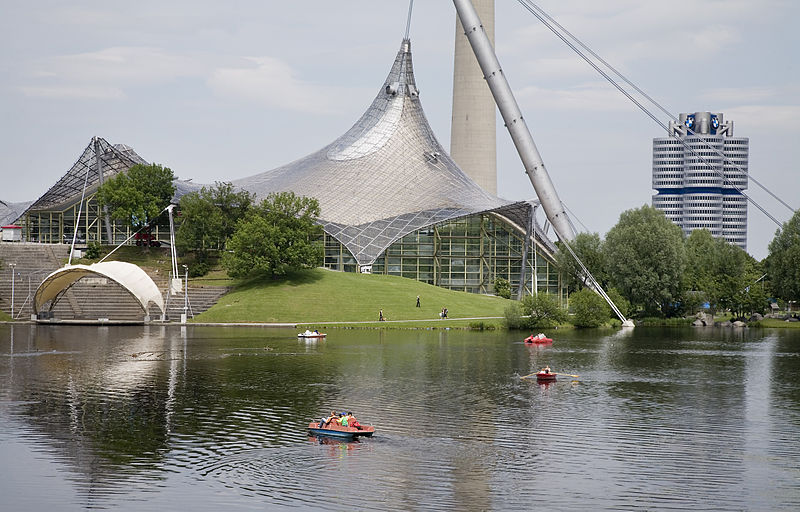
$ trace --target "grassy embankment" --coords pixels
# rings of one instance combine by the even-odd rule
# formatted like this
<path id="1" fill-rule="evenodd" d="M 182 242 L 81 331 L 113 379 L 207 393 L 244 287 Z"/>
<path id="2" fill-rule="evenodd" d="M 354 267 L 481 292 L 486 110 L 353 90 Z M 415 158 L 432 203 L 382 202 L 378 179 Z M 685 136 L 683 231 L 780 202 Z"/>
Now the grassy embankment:
<path id="1" fill-rule="evenodd" d="M 400 277 L 336 272 L 319 269 L 298 272 L 279 279 L 238 280 L 227 277 L 225 271 L 215 265 L 206 276 L 189 279 L 190 286 L 229 286 L 234 289 L 222 298 L 213 308 L 195 318 L 193 322 L 226 323 L 297 323 L 305 326 L 338 324 L 388 328 L 431 327 L 466 327 L 482 322 L 487 327 L 502 327 L 505 307 L 511 302 L 502 298 L 452 291 Z M 171 267 L 169 250 L 164 248 L 145 248 L 128 246 L 119 248 L 107 259 L 129 262 L 167 274 Z M 448 320 L 439 320 L 439 313 L 444 306 L 449 310 Z M 382 308 L 387 322 L 378 322 L 379 312 Z M 83 259 L 76 262 L 89 264 L 98 260 Z M 421 308 L 415 308 L 417 294 L 421 300 Z M 179 265 L 186 263 L 191 267 L 192 261 L 179 261 Z"/>
<path id="2" fill-rule="evenodd" d="M 394 276 L 357 274 L 314 269 L 295 273 L 280 279 L 258 279 L 239 283 L 211 309 L 195 318 L 194 322 L 281 322 L 305 324 L 355 324 L 378 327 L 425 327 L 429 326 L 466 327 L 479 321 L 474 318 L 482 318 L 485 325 L 502 326 L 505 307 L 511 302 L 502 298 L 452 291 L 415 281 Z M 439 320 L 439 313 L 444 306 L 449 310 L 448 320 Z M 386 322 L 378 322 L 379 312 L 382 308 Z M 420 295 L 421 307 L 416 307 L 416 296 Z"/>

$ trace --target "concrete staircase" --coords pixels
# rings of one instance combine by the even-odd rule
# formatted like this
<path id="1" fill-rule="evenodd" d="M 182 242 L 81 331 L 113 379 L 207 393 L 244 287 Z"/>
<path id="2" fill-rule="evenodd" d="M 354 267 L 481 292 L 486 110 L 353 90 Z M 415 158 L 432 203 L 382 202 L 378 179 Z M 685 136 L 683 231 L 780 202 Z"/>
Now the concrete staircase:
<path id="1" fill-rule="evenodd" d="M 41 281 L 52 272 L 63 266 L 69 250 L 69 245 L 10 242 L 0 242 L 0 310 L 10 314 L 11 306 L 12 278 L 10 263 L 15 263 L 14 294 L 14 318 L 29 320 L 34 313 L 32 303 L 33 295 Z M 111 280 L 98 276 L 87 276 L 76 282 L 54 308 L 53 315 L 58 320 L 99 320 L 140 322 L 144 319 L 144 313 L 136 300 L 123 288 Z M 190 279 L 188 294 L 188 318 L 199 314 L 213 306 L 230 289 L 223 287 L 194 287 Z M 179 322 L 184 309 L 185 297 L 183 291 L 168 298 L 167 321 Z M 162 292 L 166 306 L 168 282 L 165 276 L 147 271 Z M 149 314 L 152 321 L 161 320 L 161 314 L 157 307 L 151 305 Z"/>

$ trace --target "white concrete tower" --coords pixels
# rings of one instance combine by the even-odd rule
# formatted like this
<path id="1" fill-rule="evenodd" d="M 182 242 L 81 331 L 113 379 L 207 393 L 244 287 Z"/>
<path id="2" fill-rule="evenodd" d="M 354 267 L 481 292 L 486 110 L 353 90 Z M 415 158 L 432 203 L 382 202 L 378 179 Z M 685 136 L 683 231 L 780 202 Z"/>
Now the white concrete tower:
<path id="1" fill-rule="evenodd" d="M 456 17 L 453 95 L 450 155 L 460 168 L 482 188 L 493 195 L 497 195 L 496 128 L 496 107 L 495 102 L 457 15 Z M 483 24 L 486 34 L 494 46 L 495 4 L 494 0 L 473 0 L 472 2 Z"/>

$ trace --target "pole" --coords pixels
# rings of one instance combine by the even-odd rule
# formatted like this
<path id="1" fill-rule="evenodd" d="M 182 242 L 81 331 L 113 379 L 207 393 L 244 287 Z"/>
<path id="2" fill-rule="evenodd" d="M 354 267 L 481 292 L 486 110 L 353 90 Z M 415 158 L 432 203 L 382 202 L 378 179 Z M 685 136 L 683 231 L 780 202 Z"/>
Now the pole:
<path id="1" fill-rule="evenodd" d="M 559 239 L 568 241 L 574 239 L 575 235 L 564 208 L 542 160 L 490 41 L 470 0 L 454 0 L 454 4 L 466 36 L 470 43 L 508 131 L 513 141 L 526 172 L 535 190 L 547 217 L 554 228 Z"/>
<path id="2" fill-rule="evenodd" d="M 9 265 L 11 268 L 12 278 L 12 282 L 11 305 L 11 316 L 13 320 L 14 314 L 14 306 L 15 284 L 15 269 L 16 263 L 10 263 Z"/>
<path id="3" fill-rule="evenodd" d="M 188 316 L 188 269 L 187 265 L 182 265 L 184 269 L 185 273 L 184 294 L 184 305 L 182 319 L 182 323 L 186 323 Z"/>

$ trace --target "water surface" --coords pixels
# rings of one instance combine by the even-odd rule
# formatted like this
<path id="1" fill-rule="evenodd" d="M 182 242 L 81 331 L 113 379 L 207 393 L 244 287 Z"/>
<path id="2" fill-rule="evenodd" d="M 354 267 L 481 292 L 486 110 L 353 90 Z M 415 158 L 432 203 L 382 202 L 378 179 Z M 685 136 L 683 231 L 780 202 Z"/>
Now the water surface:
<path id="1" fill-rule="evenodd" d="M 547 505 L 559 510 L 800 510 L 800 330 L 640 328 L 629 331 L 552 331 L 553 345 L 531 346 L 520 342 L 528 333 L 415 330 L 402 331 L 332 330 L 325 341 L 297 340 L 295 331 L 263 328 L 159 327 L 101 327 L 2 325 L 0 329 L 0 484 L 4 510 L 255 510 L 276 509 L 317 510 L 323 502 L 331 510 L 529 510 Z M 305 425 L 333 409 L 354 411 L 361 422 L 376 425 L 375 437 L 349 443 L 307 436 Z M 562 377 L 547 386 L 521 377 L 546 366 L 580 378 Z"/>

